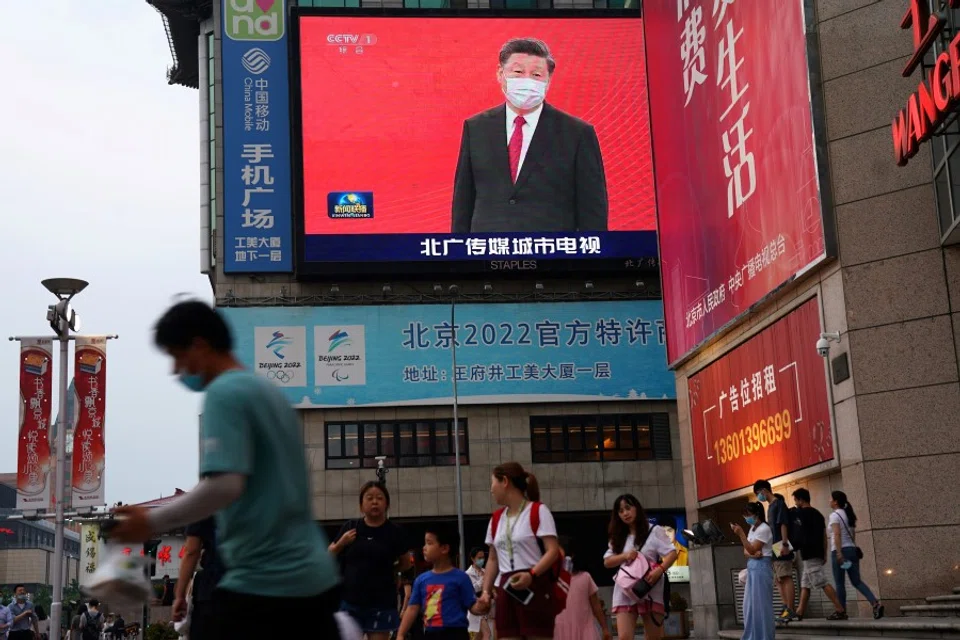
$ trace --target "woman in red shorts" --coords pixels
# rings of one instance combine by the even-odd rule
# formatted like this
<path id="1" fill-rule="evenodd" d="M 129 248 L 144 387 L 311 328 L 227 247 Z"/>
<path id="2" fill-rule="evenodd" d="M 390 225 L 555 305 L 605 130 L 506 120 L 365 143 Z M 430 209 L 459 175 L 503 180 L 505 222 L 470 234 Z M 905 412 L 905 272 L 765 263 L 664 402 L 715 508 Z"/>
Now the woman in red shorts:
<path id="1" fill-rule="evenodd" d="M 487 530 L 486 539 L 489 549 L 482 594 L 480 601 L 487 605 L 495 599 L 495 627 L 498 640 L 533 640 L 553 637 L 555 618 L 558 612 L 550 595 L 554 585 L 547 572 L 560 555 L 556 527 L 552 514 L 546 506 L 539 503 L 539 487 L 535 476 L 525 471 L 519 463 L 509 462 L 495 468 L 492 475 L 491 492 L 497 504 L 503 507 L 495 513 Z M 522 596 L 531 590 L 534 596 L 525 604 L 505 589 L 509 586 L 511 592 Z"/>
<path id="2" fill-rule="evenodd" d="M 613 609 L 617 619 L 618 640 L 633 640 L 639 616 L 643 620 L 645 640 L 661 640 L 663 629 L 662 624 L 665 617 L 663 575 L 676 560 L 678 553 L 665 531 L 659 526 L 651 527 L 642 506 L 636 497 L 630 494 L 623 494 L 615 500 L 608 530 L 609 547 L 604 556 L 604 567 L 616 568 L 635 559 L 639 553 L 645 556 L 652 570 L 646 579 L 655 585 L 645 599 L 638 603 L 624 592 L 619 586 L 614 586 Z"/>

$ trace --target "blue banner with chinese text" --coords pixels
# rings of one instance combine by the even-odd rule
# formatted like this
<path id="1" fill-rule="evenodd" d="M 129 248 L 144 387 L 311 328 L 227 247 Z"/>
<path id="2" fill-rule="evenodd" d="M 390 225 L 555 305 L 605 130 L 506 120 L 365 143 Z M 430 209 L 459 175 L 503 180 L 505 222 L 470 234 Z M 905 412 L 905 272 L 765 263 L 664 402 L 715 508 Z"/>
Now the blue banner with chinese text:
<path id="1" fill-rule="evenodd" d="M 222 101 L 224 188 L 223 216 L 224 222 L 223 269 L 225 273 L 288 272 L 293 270 L 288 59 L 287 48 L 287 19 L 284 0 L 223 0 L 222 75 Z"/>
<path id="2" fill-rule="evenodd" d="M 674 376 L 667 370 L 661 301 L 611 302 L 501 304 L 422 305 L 335 307 L 272 307 L 220 309 L 234 332 L 237 355 L 246 365 L 277 384 L 297 408 L 416 404 L 451 404 L 455 376 L 460 403 L 549 402 L 676 398 Z M 451 321 L 451 312 L 455 314 L 456 331 Z"/>

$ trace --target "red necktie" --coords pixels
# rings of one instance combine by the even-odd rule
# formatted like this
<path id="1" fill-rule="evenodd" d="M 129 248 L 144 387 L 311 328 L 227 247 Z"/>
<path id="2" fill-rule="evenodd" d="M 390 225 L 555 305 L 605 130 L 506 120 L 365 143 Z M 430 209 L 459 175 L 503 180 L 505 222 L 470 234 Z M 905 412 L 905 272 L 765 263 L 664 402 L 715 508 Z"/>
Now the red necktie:
<path id="1" fill-rule="evenodd" d="M 515 126 L 509 142 L 508 149 L 509 160 L 512 180 L 515 183 L 517 179 L 523 140 L 522 128 L 526 122 L 523 116 L 517 116 L 514 121 Z"/>

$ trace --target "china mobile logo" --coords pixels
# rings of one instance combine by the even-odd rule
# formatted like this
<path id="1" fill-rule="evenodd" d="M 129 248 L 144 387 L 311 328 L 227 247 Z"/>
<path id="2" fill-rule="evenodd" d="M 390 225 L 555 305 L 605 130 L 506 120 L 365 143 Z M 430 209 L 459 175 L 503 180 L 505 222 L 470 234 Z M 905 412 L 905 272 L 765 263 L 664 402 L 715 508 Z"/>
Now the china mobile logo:
<path id="1" fill-rule="evenodd" d="M 282 353 L 285 347 L 292 343 L 292 339 L 288 338 L 280 331 L 277 331 L 272 334 L 272 339 L 266 344 L 266 349 L 271 350 L 280 360 L 285 359 L 285 355 Z"/>
<path id="2" fill-rule="evenodd" d="M 271 60 L 268 54 L 261 49 L 256 47 L 247 51 L 241 58 L 241 62 L 244 68 L 249 72 L 255 75 L 259 75 L 265 72 L 271 64 Z"/>
<path id="3" fill-rule="evenodd" d="M 332 352 L 336 349 L 342 346 L 350 346 L 352 343 L 347 332 L 341 329 L 333 333 L 328 339 L 329 344 L 328 353 Z"/>
<path id="4" fill-rule="evenodd" d="M 285 32 L 285 9 L 284 0 L 224 0 L 224 26 L 227 37 L 233 40 L 242 41 L 275 41 L 281 39 Z"/>

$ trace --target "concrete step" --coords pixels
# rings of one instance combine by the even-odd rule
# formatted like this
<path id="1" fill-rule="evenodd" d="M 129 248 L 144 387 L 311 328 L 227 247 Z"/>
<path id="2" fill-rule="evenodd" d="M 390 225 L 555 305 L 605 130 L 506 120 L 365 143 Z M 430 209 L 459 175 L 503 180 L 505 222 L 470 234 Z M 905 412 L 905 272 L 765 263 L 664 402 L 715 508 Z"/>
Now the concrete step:
<path id="1" fill-rule="evenodd" d="M 960 593 L 955 593 L 951 595 L 932 596 L 925 599 L 927 603 L 934 604 L 941 604 L 960 603 Z"/>
<path id="2" fill-rule="evenodd" d="M 830 638 L 842 637 L 852 639 L 885 637 L 884 638 L 943 639 L 960 640 L 960 621 L 947 618 L 885 618 L 880 620 L 864 619 L 853 619 L 845 621 L 808 620 L 792 622 L 785 627 L 777 627 L 776 640 L 823 640 Z M 740 640 L 743 630 L 726 630 L 719 632 L 719 636 L 725 640 Z"/>
<path id="3" fill-rule="evenodd" d="M 953 602 L 951 603 L 944 603 L 920 605 L 914 605 L 904 606 L 900 608 L 902 615 L 910 617 L 949 617 L 960 616 L 960 602 Z"/>
<path id="4" fill-rule="evenodd" d="M 960 594 L 960 586 L 956 586 L 958 587 L 954 587 L 953 592 L 955 594 Z"/>

